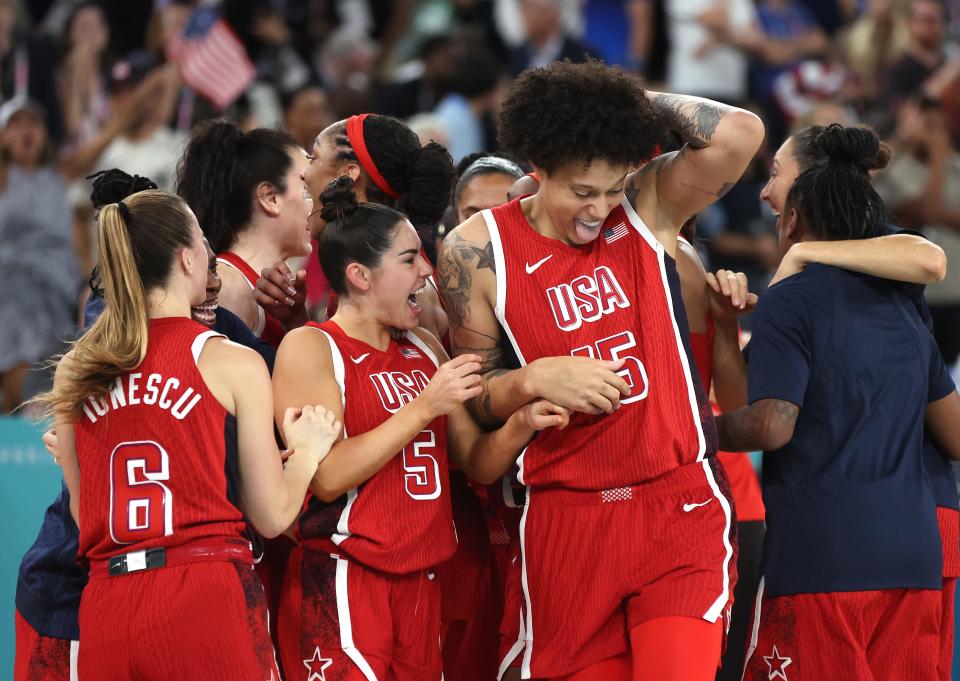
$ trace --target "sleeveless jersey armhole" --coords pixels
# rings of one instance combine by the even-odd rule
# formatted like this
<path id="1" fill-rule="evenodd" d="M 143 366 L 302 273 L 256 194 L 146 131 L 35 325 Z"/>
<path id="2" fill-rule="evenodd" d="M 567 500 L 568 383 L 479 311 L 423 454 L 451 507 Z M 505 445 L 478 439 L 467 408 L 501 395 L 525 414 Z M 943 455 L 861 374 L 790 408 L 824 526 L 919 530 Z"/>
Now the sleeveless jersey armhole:
<path id="1" fill-rule="evenodd" d="M 307 327 L 312 328 L 321 333 L 327 340 L 331 354 L 332 365 L 334 372 L 334 377 L 340 391 L 341 397 L 341 407 L 345 410 L 346 397 L 345 374 L 345 367 L 342 354 L 334 338 L 324 329 L 314 326 Z M 344 424 L 344 436 L 346 437 L 346 430 Z"/>
<path id="2" fill-rule="evenodd" d="M 200 356 L 208 340 L 212 338 L 226 338 L 226 336 L 215 331 L 210 330 L 199 334 L 192 343 L 191 348 L 191 352 L 195 363 L 199 370 L 199 362 Z"/>

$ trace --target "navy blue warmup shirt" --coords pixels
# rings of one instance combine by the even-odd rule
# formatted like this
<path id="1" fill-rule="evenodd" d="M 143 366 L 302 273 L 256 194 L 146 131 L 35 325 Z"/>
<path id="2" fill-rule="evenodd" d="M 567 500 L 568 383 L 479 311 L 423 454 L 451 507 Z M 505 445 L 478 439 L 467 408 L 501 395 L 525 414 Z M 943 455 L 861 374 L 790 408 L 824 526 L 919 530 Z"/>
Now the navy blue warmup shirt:
<path id="1" fill-rule="evenodd" d="M 762 484 L 768 524 L 764 554 L 766 589 L 770 595 L 903 588 L 940 589 L 942 556 L 933 494 L 925 470 L 923 418 L 927 403 L 942 398 L 955 388 L 913 297 L 896 283 L 817 264 L 773 286 L 762 296 L 756 312 L 749 357 L 749 402 L 774 398 L 800 406 L 793 439 L 782 449 L 764 454 Z"/>

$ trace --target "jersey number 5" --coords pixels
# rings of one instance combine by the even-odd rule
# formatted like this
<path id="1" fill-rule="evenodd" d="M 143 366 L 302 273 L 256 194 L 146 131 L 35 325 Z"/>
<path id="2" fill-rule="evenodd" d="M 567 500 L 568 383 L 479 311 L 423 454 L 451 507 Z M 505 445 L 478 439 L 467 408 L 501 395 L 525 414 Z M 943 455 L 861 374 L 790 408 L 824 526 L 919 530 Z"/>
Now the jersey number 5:
<path id="1" fill-rule="evenodd" d="M 429 430 L 422 430 L 415 437 L 402 451 L 402 460 L 404 471 L 405 490 L 410 497 L 416 500 L 430 500 L 437 499 L 441 493 L 440 471 L 437 459 L 427 451 L 435 451 L 436 442 L 434 433 Z"/>
<path id="2" fill-rule="evenodd" d="M 635 337 L 631 331 L 624 331 L 618 334 L 596 341 L 593 346 L 585 346 L 571 350 L 571 355 L 614 361 L 621 359 L 625 360 L 624 366 L 617 372 L 625 381 L 631 389 L 631 395 L 620 400 L 621 405 L 641 401 L 647 397 L 649 390 L 648 377 L 643 363 L 636 357 L 625 353 L 636 347 Z"/>
<path id="3" fill-rule="evenodd" d="M 169 456 L 160 444 L 150 441 L 120 443 L 112 452 L 111 461 L 110 534 L 116 544 L 126 544 L 171 535 L 173 531 L 173 493 L 162 481 L 169 480 Z"/>

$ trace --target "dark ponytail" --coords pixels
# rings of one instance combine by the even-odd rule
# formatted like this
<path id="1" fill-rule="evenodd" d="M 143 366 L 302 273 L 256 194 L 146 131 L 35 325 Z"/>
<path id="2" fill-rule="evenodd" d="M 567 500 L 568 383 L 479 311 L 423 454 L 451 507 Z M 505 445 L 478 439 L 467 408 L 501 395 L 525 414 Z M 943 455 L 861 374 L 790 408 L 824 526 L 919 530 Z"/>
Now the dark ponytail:
<path id="1" fill-rule="evenodd" d="M 294 139 L 285 131 L 272 129 L 259 128 L 246 133 L 233 123 L 225 120 L 216 120 L 201 125 L 195 130 L 179 162 L 177 172 L 177 192 L 196 214 L 198 221 L 214 252 L 218 253 L 229 249 L 235 241 L 237 234 L 250 223 L 253 213 L 253 199 L 257 186 L 266 181 L 282 193 L 287 190 L 286 177 L 292 165 L 291 151 L 299 148 Z"/>
<path id="2" fill-rule="evenodd" d="M 341 297 L 348 295 L 346 268 L 352 261 L 373 269 L 378 267 L 384 254 L 392 245 L 398 224 L 406 219 L 402 214 L 384 205 L 375 203 L 358 203 L 352 181 L 348 176 L 342 176 L 329 184 L 320 197 L 322 204 L 321 216 L 326 224 L 318 239 L 318 250 L 321 267 L 332 289 Z"/>
<path id="3" fill-rule="evenodd" d="M 815 237 L 821 240 L 846 240 L 871 238 L 879 235 L 882 227 L 888 218 L 886 207 L 870 182 L 869 171 L 883 168 L 889 159 L 889 148 L 882 144 L 876 134 L 866 128 L 850 127 L 833 124 L 824 128 L 808 128 L 795 135 L 795 153 L 802 171 L 788 194 L 785 210 L 796 208 L 806 226 Z"/>
<path id="4" fill-rule="evenodd" d="M 432 142 L 422 147 L 417 135 L 399 120 L 384 115 L 368 115 L 363 122 L 364 141 L 368 152 L 377 169 L 389 185 L 402 196 L 396 202 L 368 180 L 366 187 L 368 201 L 396 208 L 405 214 L 416 229 L 422 233 L 433 229 L 441 220 L 451 197 L 454 181 L 454 171 L 451 157 L 442 145 Z M 347 136 L 345 122 L 334 125 L 333 132 L 338 159 L 359 162 Z"/>

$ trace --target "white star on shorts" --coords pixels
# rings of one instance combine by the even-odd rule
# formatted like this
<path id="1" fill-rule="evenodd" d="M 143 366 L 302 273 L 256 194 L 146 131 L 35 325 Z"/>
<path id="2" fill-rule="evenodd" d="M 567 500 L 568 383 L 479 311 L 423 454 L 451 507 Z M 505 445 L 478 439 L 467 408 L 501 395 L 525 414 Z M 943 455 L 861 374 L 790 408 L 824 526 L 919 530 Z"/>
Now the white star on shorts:
<path id="1" fill-rule="evenodd" d="M 303 660 L 303 665 L 307 668 L 309 673 L 307 677 L 306 681 L 326 681 L 325 676 L 325 672 L 332 664 L 332 659 L 328 658 L 323 658 L 318 646 L 317 646 L 312 657 Z"/>
<path id="2" fill-rule="evenodd" d="M 768 681 L 779 678 L 788 681 L 786 674 L 784 669 L 792 663 L 791 657 L 781 657 L 775 644 L 771 656 L 762 656 L 768 667 Z"/>

